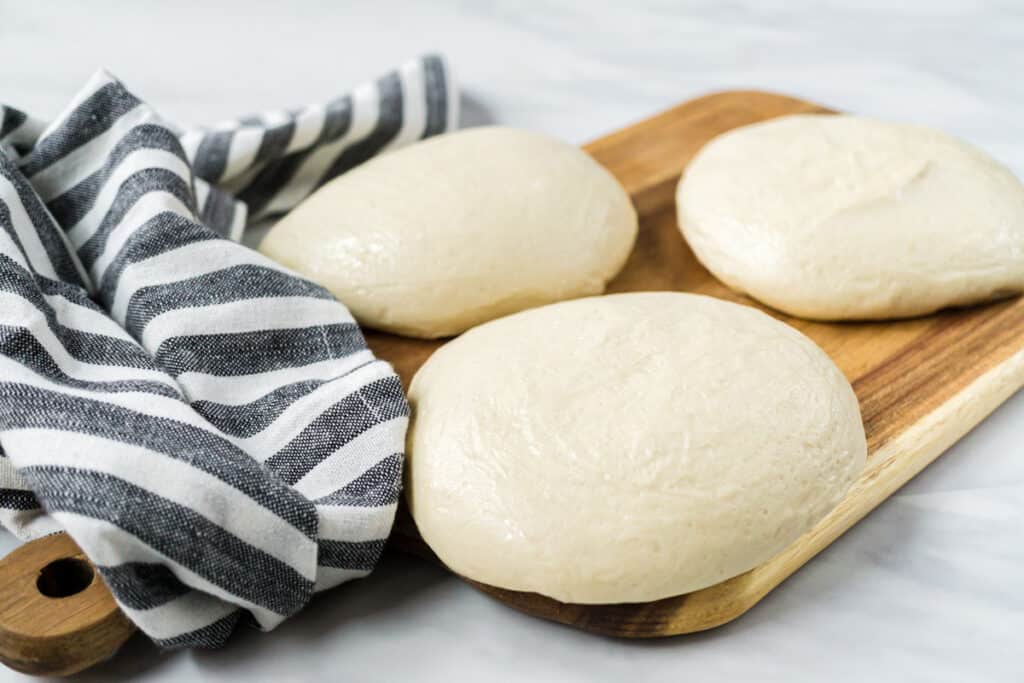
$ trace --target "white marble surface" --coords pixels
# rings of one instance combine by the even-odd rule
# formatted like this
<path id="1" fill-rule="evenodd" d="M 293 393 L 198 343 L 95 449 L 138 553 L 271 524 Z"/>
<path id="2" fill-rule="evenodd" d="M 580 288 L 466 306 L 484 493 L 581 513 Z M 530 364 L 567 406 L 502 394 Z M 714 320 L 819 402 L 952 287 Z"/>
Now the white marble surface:
<path id="1" fill-rule="evenodd" d="M 420 51 L 442 49 L 460 72 L 470 121 L 491 120 L 534 128 L 578 143 L 708 90 L 742 87 L 775 89 L 857 112 L 938 126 L 978 144 L 1024 175 L 1024 10 L 1019 0 L 964 0 L 825 2 L 432 2 L 338 2 L 40 3 L 0 0 L 0 98 L 42 116 L 53 116 L 96 66 L 105 65 L 161 111 L 180 122 L 205 122 L 267 107 L 324 99 Z M 243 680 L 459 681 L 464 680 L 555 681 L 651 680 L 1024 681 L 1024 396 L 1020 394 L 876 511 L 737 622 L 706 634 L 653 642 L 617 642 L 531 619 L 503 608 L 430 565 L 392 556 L 374 576 L 327 594 L 271 635 L 245 631 L 221 652 L 159 654 L 139 636 L 114 660 L 81 679 L 103 681 L 132 676 L 144 681 Z M 14 547 L 11 538 L 0 533 L 0 553 Z"/>

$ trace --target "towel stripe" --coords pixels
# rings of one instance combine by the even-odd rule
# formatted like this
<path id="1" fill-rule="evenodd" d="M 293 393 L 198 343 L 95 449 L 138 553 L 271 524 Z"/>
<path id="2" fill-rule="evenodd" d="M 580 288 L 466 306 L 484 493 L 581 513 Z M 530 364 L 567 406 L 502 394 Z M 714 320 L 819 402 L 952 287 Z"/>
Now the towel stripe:
<path id="1" fill-rule="evenodd" d="M 102 568 L 102 575 L 109 588 L 118 595 L 123 604 L 132 610 L 146 610 L 155 608 L 172 601 L 188 593 L 190 589 L 183 583 L 163 564 L 140 562 L 126 562 L 116 566 Z"/>
<path id="2" fill-rule="evenodd" d="M 397 504 L 401 489 L 397 484 L 401 479 L 403 460 L 401 454 L 396 453 L 379 462 L 354 480 L 331 494 L 319 498 L 315 501 L 318 506 L 348 506 L 379 507 Z"/>
<path id="3" fill-rule="evenodd" d="M 9 136 L 27 120 L 27 115 L 20 111 L 9 107 L 4 107 L 0 106 L 0 140 Z"/>
<path id="4" fill-rule="evenodd" d="M 64 527 L 92 559 L 126 615 L 163 647 L 217 647 L 243 618 L 269 630 L 304 606 L 313 593 L 369 573 L 382 553 L 399 498 L 408 407 L 393 368 L 374 358 L 349 312 L 323 288 L 236 243 L 247 220 L 288 210 L 325 181 L 384 151 L 452 127 L 458 98 L 444 60 L 429 55 L 325 104 L 249 117 L 179 134 L 111 75 L 98 72 L 58 118 L 45 127 L 16 108 L 0 107 L 0 522 L 27 538 Z"/>
<path id="5" fill-rule="evenodd" d="M 40 507 L 37 499 L 32 491 L 6 488 L 0 488 L 0 508 L 21 511 L 36 509 Z"/>
<path id="6" fill-rule="evenodd" d="M 260 218 L 286 212 L 320 185 L 396 143 L 407 144 L 421 138 L 439 134 L 454 127 L 458 110 L 458 99 L 449 68 L 440 56 L 430 55 L 404 65 L 367 88 L 357 89 L 361 97 L 343 96 L 326 104 L 260 117 L 248 117 L 208 130 L 189 131 L 183 137 L 183 144 L 196 162 L 196 175 L 204 180 L 225 185 L 247 206 L 251 218 Z M 250 165 L 227 173 L 226 149 L 233 154 L 243 154 L 252 160 Z M 248 138 L 239 145 L 241 136 Z"/>
<path id="7" fill-rule="evenodd" d="M 22 173 L 29 178 L 47 168 L 106 131 L 119 117 L 139 105 L 139 101 L 118 82 L 107 82 L 83 99 L 84 100 L 58 121 L 58 125 L 52 126 L 35 145 L 29 159 L 21 165 Z M 108 76 L 102 75 L 99 80 L 107 80 Z"/>

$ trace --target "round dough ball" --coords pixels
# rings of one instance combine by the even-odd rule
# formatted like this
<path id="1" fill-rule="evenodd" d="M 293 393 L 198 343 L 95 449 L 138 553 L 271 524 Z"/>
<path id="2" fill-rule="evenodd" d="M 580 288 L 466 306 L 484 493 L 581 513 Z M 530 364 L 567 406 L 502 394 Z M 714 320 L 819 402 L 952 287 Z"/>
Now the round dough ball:
<path id="1" fill-rule="evenodd" d="M 455 572 L 485 584 L 546 595 L 564 602 L 598 604 L 651 601 L 696 590 L 739 574 L 771 558 L 822 518 L 843 496 L 865 464 L 866 444 L 857 401 L 848 382 L 828 357 L 805 336 L 757 310 L 703 296 L 677 293 L 631 293 L 565 302 L 527 311 L 477 327 L 439 349 L 416 374 L 409 393 L 414 416 L 409 435 L 408 501 L 421 535 L 442 561 Z"/>
<path id="2" fill-rule="evenodd" d="M 878 319 L 923 315 L 945 307 L 973 304 L 1024 291 L 1024 186 L 1004 167 L 981 152 L 938 131 L 844 115 L 795 115 L 739 128 L 711 140 L 689 165 L 677 189 L 679 227 L 700 261 L 724 283 L 778 309 L 800 317 L 825 320 Z"/>
<path id="3" fill-rule="evenodd" d="M 607 282 L 623 267 L 637 235 L 637 215 L 627 194 L 608 171 L 578 148 L 533 132 L 489 126 L 436 137 L 373 159 L 325 185 L 272 228 L 259 250 L 327 288 L 366 326 L 405 335 L 428 338 L 457 334 L 482 322 L 534 306 L 602 292 Z"/>

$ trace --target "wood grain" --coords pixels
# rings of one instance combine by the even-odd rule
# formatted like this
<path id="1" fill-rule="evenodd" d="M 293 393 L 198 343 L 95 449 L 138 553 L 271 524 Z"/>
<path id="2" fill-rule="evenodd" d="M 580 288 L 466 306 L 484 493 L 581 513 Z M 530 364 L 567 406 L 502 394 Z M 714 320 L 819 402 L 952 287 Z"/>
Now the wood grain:
<path id="1" fill-rule="evenodd" d="M 83 553 L 68 535 L 60 533 L 24 544 L 0 561 L 0 661 L 12 669 L 35 675 L 64 676 L 78 672 L 112 656 L 135 630 L 133 624 L 121 613 L 109 591 Z"/>
<path id="2" fill-rule="evenodd" d="M 674 188 L 685 165 L 709 139 L 734 127 L 792 113 L 829 112 L 825 108 L 793 98 L 758 92 L 733 91 L 710 95 L 686 103 L 587 145 L 585 149 L 617 177 L 633 198 L 642 219 L 637 245 L 622 273 L 608 286 L 611 292 L 667 290 L 690 291 L 757 306 L 808 335 L 829 354 L 850 380 L 858 397 L 868 439 L 868 467 L 847 497 L 829 516 L 774 559 L 742 575 L 703 590 L 650 603 L 593 606 L 566 604 L 538 595 L 470 583 L 500 601 L 524 612 L 600 634 L 633 638 L 667 636 L 709 629 L 735 619 L 899 488 L 1024 384 L 1024 301 L 1018 298 L 975 308 L 945 311 L 923 318 L 893 322 L 825 323 L 796 319 L 766 308 L 727 289 L 699 264 L 676 228 Z M 378 355 L 394 363 L 405 383 L 440 344 L 372 333 L 367 338 Z M 394 544 L 399 548 L 430 556 L 407 516 L 400 521 Z"/>
<path id="3" fill-rule="evenodd" d="M 1024 301 L 1014 299 L 977 308 L 943 312 L 932 316 L 899 322 L 836 324 L 810 322 L 767 311 L 809 335 L 832 357 L 851 381 L 859 400 L 868 438 L 869 456 L 867 469 L 845 500 L 828 517 L 775 558 L 745 574 L 700 591 L 651 603 L 593 606 L 564 604 L 542 596 L 468 582 L 514 609 L 596 633 L 633 638 L 666 636 L 708 629 L 738 617 L 942 453 L 1024 383 Z M 729 290 L 703 270 L 675 227 L 674 187 L 685 165 L 707 140 L 733 127 L 791 113 L 828 112 L 825 108 L 796 99 L 759 92 L 725 92 L 694 100 L 589 144 L 585 149 L 618 177 L 633 199 L 641 216 L 641 231 L 635 249 L 622 273 L 610 284 L 609 291 L 677 290 L 698 292 L 751 305 L 758 304 Z M 43 675 L 71 675 L 111 656 L 134 630 L 96 574 L 81 590 L 62 597 L 50 597 L 40 592 L 41 571 L 57 559 L 88 561 L 69 536 L 58 534 L 23 545 L 0 562 L 0 661 L 16 670 Z M 377 354 L 393 363 L 406 384 L 440 343 L 369 332 L 366 337 Z M 402 510 L 391 546 L 432 557 Z"/>

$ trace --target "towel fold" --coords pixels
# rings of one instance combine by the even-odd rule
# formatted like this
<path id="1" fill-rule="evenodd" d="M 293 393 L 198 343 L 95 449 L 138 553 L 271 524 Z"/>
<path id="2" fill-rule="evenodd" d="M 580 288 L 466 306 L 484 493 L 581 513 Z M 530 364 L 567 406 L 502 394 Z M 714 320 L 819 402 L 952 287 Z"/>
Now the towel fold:
<path id="1" fill-rule="evenodd" d="M 58 118 L 47 126 L 11 107 L 0 107 L 0 522 L 26 540 L 65 529 L 91 558 L 127 616 L 162 647 L 219 647 L 244 615 L 268 630 L 303 607 L 313 593 L 368 573 L 378 562 L 398 501 L 408 409 L 398 378 L 388 364 L 373 357 L 350 313 L 325 290 L 237 243 L 248 220 L 286 212 L 321 184 L 376 154 L 453 128 L 457 114 L 457 94 L 443 59 L 429 55 L 327 104 L 248 117 L 202 129 L 177 131 L 106 72 L 97 74 Z"/>

